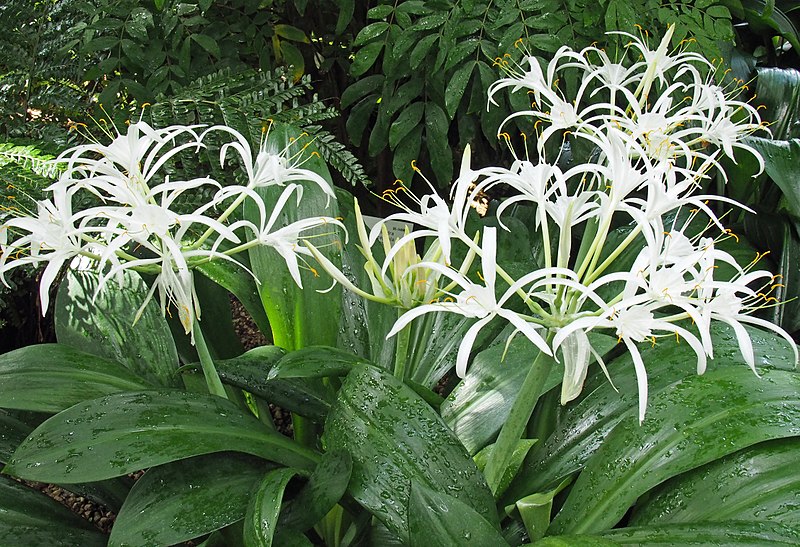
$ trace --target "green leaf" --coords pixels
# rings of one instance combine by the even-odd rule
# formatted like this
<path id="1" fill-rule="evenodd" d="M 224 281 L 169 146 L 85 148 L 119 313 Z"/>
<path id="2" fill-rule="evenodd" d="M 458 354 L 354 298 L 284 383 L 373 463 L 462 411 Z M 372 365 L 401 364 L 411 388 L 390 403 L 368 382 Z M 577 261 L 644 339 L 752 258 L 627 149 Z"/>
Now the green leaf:
<path id="1" fill-rule="evenodd" d="M 518 476 L 506 494 L 505 500 L 508 504 L 529 493 L 547 490 L 564 478 L 580 470 L 587 461 L 602 445 L 610 433 L 621 420 L 634 415 L 638 400 L 636 377 L 630 353 L 625 353 L 606 364 L 618 392 L 611 385 L 599 369 L 590 374 L 585 383 L 583 393 L 580 398 L 563 407 L 556 430 L 548 437 L 533 447 Z M 642 349 L 641 354 L 647 366 L 649 391 L 652 395 L 686 377 L 695 377 L 694 357 L 686 346 L 666 338 L 656 346 Z M 756 328 L 746 327 L 754 345 L 757 368 L 773 367 L 794 370 L 794 356 L 788 344 L 773 334 Z M 709 363 L 709 369 L 741 368 L 747 370 L 741 359 L 735 334 L 729 326 L 716 322 L 711 325 L 715 359 Z M 644 424 L 650 419 L 650 408 Z"/>
<path id="2" fill-rule="evenodd" d="M 324 294 L 319 292 L 330 288 L 330 279 L 316 275 L 310 268 L 301 270 L 302 289 L 297 286 L 291 275 L 284 259 L 275 249 L 267 246 L 258 246 L 249 250 L 251 268 L 260 284 L 260 295 L 270 323 L 275 344 L 289 351 L 311 345 L 335 345 L 338 335 L 341 294 L 340 286 Z M 331 175 L 312 143 L 300 136 L 301 131 L 289 125 L 273 123 L 269 132 L 268 148 L 285 151 L 288 156 L 298 155 L 294 161 L 302 161 L 304 169 L 312 170 L 330 183 Z M 273 231 L 300 219 L 324 216 L 338 217 L 338 209 L 317 184 L 312 182 L 295 180 L 302 188 L 302 199 L 299 204 L 284 207 L 276 219 Z M 334 264 L 341 263 L 337 245 L 343 237 L 332 226 L 321 226 L 311 230 L 305 230 L 303 236 L 312 237 L 317 248 L 321 249 Z M 284 187 L 274 187 L 258 189 L 268 209 L 276 204 Z M 246 219 L 258 222 L 259 212 L 249 199 L 244 212 Z"/>
<path id="3" fill-rule="evenodd" d="M 394 155 L 392 159 L 392 169 L 395 176 L 399 179 L 405 182 L 410 182 L 414 174 L 411 162 L 418 159 L 422 141 L 423 125 L 418 125 L 400 141 L 394 151 Z"/>
<path id="4" fill-rule="evenodd" d="M 221 54 L 219 45 L 215 39 L 208 35 L 204 34 L 190 34 L 191 39 L 207 52 L 217 58 L 221 58 Z"/>
<path id="5" fill-rule="evenodd" d="M 253 349 L 236 358 L 215 361 L 215 365 L 223 383 L 243 389 L 258 397 L 275 404 L 287 410 L 315 419 L 324 419 L 333 401 L 333 396 L 330 391 L 320 384 L 299 378 L 279 379 L 268 379 L 271 368 L 285 354 L 284 350 L 275 346 L 261 346 Z"/>
<path id="6" fill-rule="evenodd" d="M 276 24 L 273 28 L 277 35 L 288 40 L 305 43 L 310 43 L 310 41 L 303 30 L 287 24 Z"/>
<path id="7" fill-rule="evenodd" d="M 416 70 L 422 62 L 427 56 L 431 49 L 439 38 L 439 34 L 431 34 L 420 39 L 413 48 L 409 57 L 409 62 L 412 70 Z"/>
<path id="8" fill-rule="evenodd" d="M 320 378 L 334 376 L 346 376 L 356 364 L 365 363 L 364 359 L 350 352 L 333 347 L 323 346 L 311 346 L 287 354 L 271 367 L 267 376 L 268 380 L 296 378 Z"/>
<path id="9" fill-rule="evenodd" d="M 294 81 L 297 82 L 303 74 L 305 69 L 305 63 L 303 55 L 297 47 L 292 44 L 282 40 L 281 45 L 281 50 L 283 54 L 285 64 L 293 68 L 292 72 Z"/>
<path id="10" fill-rule="evenodd" d="M 230 450 L 247 453 L 299 469 L 312 470 L 319 458 L 317 454 L 275 431 L 268 429 L 250 414 L 245 414 L 229 400 L 204 394 L 167 390 L 117 393 L 76 405 L 45 421 L 17 449 L 4 471 L 22 478 L 44 482 L 67 483 L 102 480 L 192 456 Z"/>
<path id="11" fill-rule="evenodd" d="M 20 445 L 35 427 L 26 417 L 24 413 L 0 409 L 0 463 L 4 464 L 8 462 L 16 447 Z M 36 421 L 37 426 L 42 420 L 40 419 Z"/>
<path id="12" fill-rule="evenodd" d="M 500 546 L 508 544 L 495 527 L 474 509 L 462 501 L 445 493 L 432 490 L 412 479 L 408 505 L 410 545 L 463 545 Z"/>
<path id="13" fill-rule="evenodd" d="M 352 471 L 352 457 L 345 451 L 339 449 L 323 453 L 321 460 L 309 478 L 308 482 L 300 491 L 295 498 L 283 506 L 280 517 L 280 529 L 289 528 L 302 532 L 306 531 L 327 515 L 345 494 L 349 483 Z"/>
<path id="14" fill-rule="evenodd" d="M 353 47 L 357 47 L 361 46 L 385 33 L 389 28 L 390 26 L 388 22 L 381 21 L 372 23 L 361 29 L 355 39 L 352 45 Z"/>
<path id="15" fill-rule="evenodd" d="M 118 363 L 59 344 L 41 344 L 18 349 L 0 356 L 0 407 L 15 409 L 55 413 L 85 400 L 121 391 L 137 391 L 151 387 L 143 380 Z"/>
<path id="16" fill-rule="evenodd" d="M 393 5 L 387 4 L 383 4 L 385 5 L 380 5 L 370 8 L 367 13 L 367 19 L 384 19 L 391 14 L 394 9 Z"/>
<path id="17" fill-rule="evenodd" d="M 455 497 L 474 509 L 495 527 L 498 521 L 493 499 L 482 475 L 457 439 L 431 408 L 414 392 L 387 372 L 363 364 L 357 366 L 346 378 L 339 392 L 339 396 L 326 421 L 323 442 L 328 449 L 346 449 L 353 458 L 353 473 L 349 489 L 350 494 L 401 538 L 409 538 L 409 523 L 407 511 L 410 481 L 414 480 L 437 491 L 452 492 Z"/>
<path id="18" fill-rule="evenodd" d="M 530 449 L 537 441 L 537 439 L 520 439 L 517 444 L 510 459 L 505 473 L 499 483 L 495 497 L 499 497 L 505 490 L 511 482 L 518 471 Z M 476 464 L 481 471 L 484 471 L 495 445 L 493 444 L 485 447 L 473 457 Z"/>
<path id="19" fill-rule="evenodd" d="M 798 108 L 800 108 L 800 71 L 795 69 L 770 67 L 758 69 L 756 92 L 759 104 L 763 104 L 766 108 L 761 114 L 762 120 L 770 122 L 769 129 L 774 140 L 786 140 L 799 135 L 792 135 L 793 126 L 798 117 Z"/>
<path id="20" fill-rule="evenodd" d="M 99 276 L 93 272 L 78 272 L 68 271 L 59 288 L 55 312 L 55 330 L 59 342 L 122 364 L 151 383 L 164 386 L 179 386 L 179 379 L 175 372 L 178 364 L 178 356 L 168 325 L 156 303 L 151 300 L 145 307 L 138 321 L 134 324 L 137 312 L 145 301 L 148 289 L 137 273 L 125 270 L 122 285 L 118 285 L 116 279 L 109 280 L 95 297 Z"/>
<path id="21" fill-rule="evenodd" d="M 726 521 L 717 523 L 709 523 L 705 522 L 647 527 L 622 528 L 605 532 L 600 536 L 563 536 L 547 537 L 535 543 L 536 547 L 606 547 L 626 545 L 719 545 L 749 547 L 787 546 L 796 546 L 800 540 L 800 530 L 796 527 L 767 521 L 757 522 Z"/>
<path id="22" fill-rule="evenodd" d="M 359 101 L 360 99 L 381 88 L 385 80 L 385 76 L 381 74 L 375 74 L 360 79 L 345 89 L 341 96 L 340 103 L 340 108 L 345 109 Z"/>
<path id="23" fill-rule="evenodd" d="M 384 46 L 383 42 L 379 41 L 370 43 L 358 50 L 352 63 L 350 69 L 351 76 L 356 77 L 361 76 L 375 64 L 377 58 Z"/>
<path id="24" fill-rule="evenodd" d="M 73 547 L 77 545 L 84 547 L 101 547 L 106 545 L 106 537 L 87 521 L 77 516 L 64 506 L 45 495 L 7 477 L 0 475 L 0 545 L 33 545 Z"/>
<path id="25" fill-rule="evenodd" d="M 398 117 L 391 125 L 389 132 L 389 145 L 393 151 L 401 141 L 413 130 L 418 126 L 422 118 L 425 108 L 425 103 L 420 101 L 410 105 L 402 110 L 401 114 Z"/>
<path id="26" fill-rule="evenodd" d="M 572 478 L 568 478 L 563 481 L 555 488 L 547 492 L 531 494 L 521 499 L 517 500 L 514 506 L 506 509 L 506 512 L 510 514 L 509 509 L 516 510 L 519 514 L 524 525 L 529 538 L 533 540 L 539 539 L 545 534 L 550 522 L 554 497 L 570 484 Z"/>
<path id="27" fill-rule="evenodd" d="M 800 156 L 800 139 L 793 139 L 789 141 L 775 141 L 762 138 L 750 137 L 745 141 L 763 156 L 766 174 L 778 185 L 787 201 L 790 213 L 796 218 L 800 218 L 800 183 L 796 175 L 797 160 Z"/>
<path id="28" fill-rule="evenodd" d="M 355 4 L 355 0 L 338 0 L 337 2 L 339 9 L 339 13 L 336 24 L 334 34 L 338 36 L 344 33 L 350 23 L 353 19 Z"/>
<path id="29" fill-rule="evenodd" d="M 285 488 L 289 482 L 295 475 L 295 471 L 291 469 L 276 469 L 266 473 L 248 506 L 244 524 L 244 542 L 247 547 L 271 547 L 276 530 L 277 523 Z"/>
<path id="30" fill-rule="evenodd" d="M 654 486 L 674 476 L 761 441 L 800 434 L 800 373 L 769 369 L 760 379 L 745 366 L 736 367 L 720 367 L 700 376 L 689 377 L 651 397 L 645 421 L 640 425 L 636 416 L 630 414 L 612 430 L 596 453 L 591 457 L 550 529 L 554 533 L 582 533 L 602 530 L 618 522 L 636 498 Z M 688 350 L 683 353 L 688 357 L 692 352 Z"/>
<path id="31" fill-rule="evenodd" d="M 637 503 L 633 516 L 629 522 L 629 526 L 660 525 L 667 523 L 738 520 L 779 522 L 789 525 L 796 525 L 800 520 L 800 508 L 796 503 L 797 493 L 800 489 L 800 470 L 797 465 L 800 454 L 800 438 L 792 438 L 765 442 L 714 461 L 706 465 L 682 474 L 666 482 L 647 494 L 645 500 Z"/>
<path id="32" fill-rule="evenodd" d="M 260 480 L 269 464 L 261 460 L 232 453 L 221 453 L 180 460 L 150 469 L 136 482 L 117 517 L 108 542 L 109 547 L 152 545 L 174 545 L 207 534 L 241 520 L 245 515 L 254 483 Z"/>
<path id="33" fill-rule="evenodd" d="M 473 61 L 467 63 L 456 71 L 448 83 L 445 92 L 445 105 L 449 119 L 453 119 L 464 94 L 466 88 L 477 62 Z"/>

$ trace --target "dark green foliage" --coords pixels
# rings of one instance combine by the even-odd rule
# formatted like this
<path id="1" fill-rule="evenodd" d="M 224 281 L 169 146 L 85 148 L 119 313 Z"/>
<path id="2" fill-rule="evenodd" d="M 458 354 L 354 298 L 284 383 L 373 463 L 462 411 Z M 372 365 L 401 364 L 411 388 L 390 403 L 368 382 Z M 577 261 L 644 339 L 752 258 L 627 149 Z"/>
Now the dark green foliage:
<path id="1" fill-rule="evenodd" d="M 656 0 L 604 0 L 596 3 L 585 0 L 410 1 L 396 3 L 384 2 L 368 11 L 369 23 L 359 32 L 353 44 L 355 51 L 349 74 L 358 79 L 342 94 L 342 107 L 350 109 L 347 128 L 350 139 L 374 157 L 389 147 L 393 155 L 392 166 L 395 176 L 406 181 L 413 177 L 412 160 L 423 159 L 441 187 L 448 185 L 453 175 L 453 166 L 465 144 L 471 144 L 481 160 L 495 159 L 500 148 L 496 136 L 501 123 L 510 110 L 506 97 L 497 96 L 498 105 L 487 109 L 487 89 L 502 75 L 496 65 L 515 64 L 521 44 L 532 54 L 547 58 L 565 44 L 577 49 L 596 43 L 615 47 L 627 39 L 603 34 L 615 30 L 638 33 L 650 28 L 656 41 L 669 23 L 678 23 L 673 45 L 692 36 L 697 42 L 695 46 L 711 57 L 720 56 L 718 42 L 730 42 L 733 37 L 729 10 L 718 1 L 662 3 Z M 521 101 L 523 110 L 527 99 L 522 92 L 510 100 Z"/>

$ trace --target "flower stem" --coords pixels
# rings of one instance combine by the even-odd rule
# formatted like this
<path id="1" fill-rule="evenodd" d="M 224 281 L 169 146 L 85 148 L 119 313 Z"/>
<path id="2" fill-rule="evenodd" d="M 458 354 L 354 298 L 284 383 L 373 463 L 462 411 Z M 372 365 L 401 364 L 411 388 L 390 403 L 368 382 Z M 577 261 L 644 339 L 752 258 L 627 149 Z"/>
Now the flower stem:
<path id="1" fill-rule="evenodd" d="M 218 374 L 208 349 L 198 321 L 194 321 L 194 334 L 196 347 L 205 379 L 210 393 L 227 399 L 227 395 Z"/>
<path id="2" fill-rule="evenodd" d="M 535 406 L 544 389 L 544 385 L 551 371 L 554 362 L 554 358 L 540 351 L 528 372 L 506 420 L 501 429 L 497 440 L 493 448 L 484 472 L 488 484 L 494 495 L 495 494 L 506 471 L 512 455 L 524 433 Z M 547 344 L 551 342 L 554 334 L 548 333 Z"/>
<path id="3" fill-rule="evenodd" d="M 405 375 L 408 349 L 409 345 L 411 324 L 407 324 L 397 335 L 395 351 L 394 376 L 403 382 Z M 398 312 L 398 316 L 402 315 L 403 311 L 401 308 Z"/>

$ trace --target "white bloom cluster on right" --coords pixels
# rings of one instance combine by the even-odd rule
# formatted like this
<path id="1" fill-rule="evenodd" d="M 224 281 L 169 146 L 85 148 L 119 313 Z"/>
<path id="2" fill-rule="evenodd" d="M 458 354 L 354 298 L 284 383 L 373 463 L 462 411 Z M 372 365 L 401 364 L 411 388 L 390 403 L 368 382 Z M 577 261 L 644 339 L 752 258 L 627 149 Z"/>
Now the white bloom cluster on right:
<path id="1" fill-rule="evenodd" d="M 580 394 L 592 354 L 587 332 L 610 329 L 631 352 L 638 380 L 640 420 L 644 418 L 647 399 L 647 370 L 636 344 L 666 335 L 683 340 L 697 353 L 697 371 L 702 374 L 713 355 L 711 320 L 723 321 L 734 329 L 744 361 L 755 371 L 753 349 L 745 324 L 757 325 L 780 334 L 797 350 L 790 336 L 777 326 L 750 314 L 754 310 L 770 303 L 776 282 L 771 272 L 755 269 L 756 260 L 743 268 L 717 242 L 730 236 L 709 204 L 710 200 L 741 206 L 726 197 L 696 193 L 714 171 L 725 175 L 719 161 L 724 155 L 734 161 L 737 149 L 761 158 L 742 139 L 763 127 L 757 109 L 715 82 L 716 67 L 702 56 L 670 45 L 673 27 L 655 49 L 636 36 L 620 33 L 631 40 L 625 48 L 633 63 L 612 62 L 604 51 L 591 46 L 579 52 L 563 46 L 544 68 L 536 57 L 527 56 L 527 69 L 498 60 L 509 75 L 490 87 L 489 100 L 502 89 L 525 90 L 533 100 L 530 110 L 512 113 L 503 124 L 529 117 L 536 132 L 536 160 L 517 158 L 510 169 L 495 167 L 472 169 L 467 147 L 459 176 L 454 183 L 450 208 L 436 193 L 411 200 L 421 208 L 417 211 L 401 202 L 404 211 L 391 217 L 420 225 L 385 253 L 394 257 L 406 243 L 422 237 L 436 237 L 437 259 L 412 263 L 406 272 L 429 271 L 428 302 L 397 304 L 397 300 L 383 299 L 407 309 L 389 334 L 393 336 L 422 314 L 441 310 L 477 319 L 460 344 L 456 371 L 464 376 L 477 332 L 496 316 L 508 321 L 538 348 L 566 365 L 561 397 L 564 404 Z M 497 229 L 485 227 L 481 236 L 465 232 L 468 202 L 480 192 L 502 185 L 508 197 L 496 211 L 501 226 L 512 205 L 529 204 L 535 208 L 535 227 L 542 239 L 543 267 L 514 279 L 496 261 Z M 593 148 L 591 161 L 568 168 L 559 167 L 559 158 L 547 159 L 547 150 L 563 151 L 566 135 Z M 481 258 L 482 284 L 465 277 L 470 264 L 451 265 L 452 245 L 466 245 L 470 263 L 475 255 Z M 641 249 L 631 267 L 619 272 L 619 255 L 632 247 Z M 615 226 L 627 223 L 633 226 L 625 239 L 609 246 L 609 235 Z M 577 82 L 574 101 L 565 96 L 559 85 L 571 78 Z M 736 271 L 732 278 L 716 277 L 717 266 L 724 263 Z M 379 225 L 361 245 L 372 245 L 381 229 Z M 711 229 L 720 230 L 717 239 L 705 234 Z M 439 289 L 442 278 L 453 282 Z M 707 230 L 694 230 L 698 220 Z"/>

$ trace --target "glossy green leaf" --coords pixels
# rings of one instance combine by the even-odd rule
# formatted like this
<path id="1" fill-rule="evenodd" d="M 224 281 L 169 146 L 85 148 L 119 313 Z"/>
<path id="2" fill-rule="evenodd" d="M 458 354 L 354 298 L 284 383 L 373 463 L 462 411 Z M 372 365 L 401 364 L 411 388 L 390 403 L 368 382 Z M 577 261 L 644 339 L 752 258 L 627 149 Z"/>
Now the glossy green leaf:
<path id="1" fill-rule="evenodd" d="M 118 393 L 78 404 L 49 419 L 37 428 L 15 452 L 5 471 L 18 477 L 42 482 L 69 483 L 102 480 L 192 456 L 229 450 L 247 453 L 300 469 L 312 470 L 319 458 L 317 454 L 275 431 L 267 428 L 254 417 L 244 413 L 228 400 L 204 394 L 164 390 Z"/>
<path id="2" fill-rule="evenodd" d="M 315 419 L 322 419 L 327 413 L 334 399 L 332 392 L 319 383 L 300 378 L 276 379 L 268 379 L 272 367 L 286 354 L 284 350 L 275 346 L 261 346 L 253 349 L 236 358 L 216 361 L 215 365 L 223 383 L 241 388 L 260 398 L 273 403 L 287 410 Z"/>
<path id="3" fill-rule="evenodd" d="M 269 464 L 259 459 L 231 453 L 221 453 L 185 459 L 149 469 L 135 484 L 118 515 L 108 542 L 109 547 L 153 545 L 171 545 L 201 536 L 241 520 L 245 515 L 254 484 L 261 479 Z"/>
<path id="4" fill-rule="evenodd" d="M 477 63 L 476 61 L 466 62 L 461 68 L 457 69 L 448 83 L 445 92 L 445 104 L 447 112 L 449 118 L 452 120 L 460 104 L 470 78 Z"/>
<path id="5" fill-rule="evenodd" d="M 277 35 L 288 40 L 299 42 L 308 43 L 310 42 L 303 30 L 288 24 L 276 24 L 273 28 Z"/>
<path id="6" fill-rule="evenodd" d="M 800 139 L 793 139 L 789 141 L 775 141 L 762 138 L 751 137 L 746 142 L 761 154 L 764 160 L 766 173 L 780 188 L 787 202 L 790 213 L 796 218 L 800 218 L 800 183 L 796 176 L 797 159 L 800 155 Z"/>
<path id="7" fill-rule="evenodd" d="M 609 433 L 596 453 L 590 458 L 561 510 L 551 525 L 552 533 L 580 533 L 595 532 L 616 524 L 637 498 L 654 486 L 674 476 L 746 447 L 769 439 L 782 438 L 800 434 L 800 373 L 768 369 L 760 379 L 743 365 L 739 367 L 720 367 L 700 376 L 691 376 L 653 395 L 648 404 L 648 413 L 643 423 L 639 425 L 637 415 L 628 415 Z"/>
<path id="8" fill-rule="evenodd" d="M 267 380 L 295 378 L 319 378 L 333 376 L 343 376 L 349 373 L 355 365 L 366 361 L 353 353 L 336 348 L 327 346 L 311 346 L 287 354 L 281 358 L 269 370 Z"/>
<path id="9" fill-rule="evenodd" d="M 345 494 L 348 486 L 352 471 L 352 459 L 347 452 L 340 450 L 333 450 L 323 454 L 320 462 L 296 497 L 282 507 L 280 518 L 280 528 L 289 528 L 302 532 L 310 528 L 327 515 Z"/>
<path id="10" fill-rule="evenodd" d="M 369 70 L 375 63 L 384 46 L 383 41 L 377 41 L 368 44 L 358 50 L 352 63 L 350 69 L 350 73 L 353 78 L 360 76 Z"/>
<path id="11" fill-rule="evenodd" d="M 106 537 L 87 521 L 77 516 L 64 506 L 45 495 L 7 477 L 0 475 L 0 544 L 9 546 L 18 545 L 32 545 L 73 547 L 77 545 L 84 547 L 106 546 Z"/>
<path id="12" fill-rule="evenodd" d="M 726 522 L 675 524 L 649 527 L 634 527 L 611 530 L 597 536 L 563 536 L 547 537 L 534 544 L 538 547 L 606 547 L 626 545 L 694 545 L 750 547 L 785 546 L 796 546 L 800 540 L 800 532 L 798 528 L 768 521 L 758 522 L 726 521 Z"/>
<path id="13" fill-rule="evenodd" d="M 476 545 L 498 547 L 508 544 L 497 529 L 471 507 L 460 500 L 445 493 L 432 490 L 412 479 L 408 504 L 409 526 L 409 545 Z"/>
<path id="14" fill-rule="evenodd" d="M 618 393 L 598 368 L 587 379 L 581 397 L 563 407 L 558 426 L 551 436 L 541 440 L 532 450 L 517 478 L 508 490 L 504 502 L 510 503 L 530 493 L 549 489 L 562 479 L 580 470 L 588 459 L 602 444 L 610 432 L 621 420 L 634 414 L 638 399 L 633 363 L 629 354 L 624 353 L 621 357 L 606 363 Z M 641 353 L 648 370 L 648 383 L 651 396 L 687 376 L 694 376 L 696 359 L 685 344 L 676 344 L 674 339 L 664 339 L 654 347 L 643 347 Z M 747 327 L 756 353 L 756 367 L 773 367 L 788 370 L 794 370 L 794 357 L 787 343 L 773 334 L 754 328 Z M 731 328 L 716 322 L 712 327 L 715 359 L 709 362 L 709 370 L 732 367 L 752 373 L 741 361 L 737 341 Z M 653 409 L 648 408 L 647 422 Z"/>
<path id="15" fill-rule="evenodd" d="M 145 301 L 148 289 L 138 274 L 126 269 L 123 276 L 123 284 L 118 286 L 116 278 L 109 280 L 95 297 L 99 276 L 92 272 L 78 272 L 68 271 L 59 288 L 55 309 L 55 330 L 59 342 L 122 364 L 138 375 L 156 385 L 177 387 L 180 381 L 176 372 L 178 365 L 178 356 L 169 328 L 156 302 L 151 300 L 144 309 L 138 320 L 134 323 L 137 312 Z"/>
<path id="16" fill-rule="evenodd" d="M 15 409 L 55 413 L 84 400 L 122 391 L 138 391 L 152 387 L 145 381 L 118 363 L 90 354 L 82 352 L 63 344 L 41 344 L 18 349 L 0 356 L 0 407 Z"/>
<path id="17" fill-rule="evenodd" d="M 800 136 L 792 134 L 794 124 L 798 119 L 800 104 L 800 71 L 793 68 L 764 67 L 757 70 L 756 92 L 759 104 L 763 104 L 766 108 L 761 114 L 763 120 L 770 122 L 769 128 L 773 139 L 780 140 L 785 140 Z"/>
<path id="18" fill-rule="evenodd" d="M 294 470 L 285 468 L 268 471 L 261 481 L 248 506 L 244 524 L 244 542 L 246 547 L 271 547 L 275 533 L 285 488 L 295 474 Z"/>
<path id="19" fill-rule="evenodd" d="M 317 291 L 330 289 L 330 279 L 325 276 L 317 275 L 309 268 L 301 268 L 302 290 L 296 285 L 283 259 L 274 248 L 266 246 L 250 248 L 249 254 L 252 270 L 259 282 L 260 295 L 269 320 L 275 344 L 288 350 L 298 349 L 310 345 L 335 345 L 337 339 L 340 310 L 341 288 L 337 287 L 323 295 Z M 317 184 L 305 181 L 292 181 L 303 188 L 302 198 L 299 203 L 290 200 L 276 220 L 273 231 L 300 219 L 324 216 L 337 217 L 339 212 L 334 200 L 329 200 Z M 331 180 L 328 169 L 311 142 L 299 136 L 301 131 L 288 125 L 274 123 L 269 132 L 269 146 L 276 150 L 287 150 L 286 154 L 301 154 L 296 161 L 303 161 L 303 168 L 314 171 L 327 181 Z M 338 245 L 344 236 L 338 233 L 336 228 L 331 226 L 320 227 L 302 232 L 305 237 L 314 237 L 315 246 L 323 251 L 334 264 L 340 263 Z M 280 186 L 258 189 L 268 208 L 274 206 L 284 188 Z M 254 205 L 245 206 L 245 217 L 252 221 L 258 221 L 258 213 Z"/>
<path id="20" fill-rule="evenodd" d="M 414 175 L 414 171 L 411 162 L 419 158 L 422 141 L 423 125 L 418 125 L 400 141 L 394 151 L 392 162 L 392 169 L 395 176 L 402 181 L 407 182 L 411 180 Z"/>
<path id="21" fill-rule="evenodd" d="M 492 441 L 505 421 L 516 397 L 518 390 L 538 352 L 524 337 L 516 337 L 511 343 L 504 357 L 505 345 L 501 342 L 476 355 L 464 379 L 444 402 L 441 408 L 441 414 L 444 420 L 457 435 L 470 453 L 475 453 Z M 563 366 L 556 362 L 544 387 L 546 391 L 560 384 L 563 377 Z M 599 354 L 605 353 L 613 342 L 611 338 L 603 335 L 591 338 Z"/>
<path id="22" fill-rule="evenodd" d="M 25 419 L 24 413 L 0 409 L 0 463 L 4 464 L 8 462 L 10 458 L 17 446 L 22 443 L 38 423 L 28 423 L 31 421 Z"/>
<path id="23" fill-rule="evenodd" d="M 372 23 L 361 29 L 355 39 L 352 45 L 354 47 L 358 47 L 383 34 L 388 30 L 390 26 L 387 22 L 380 21 L 378 22 Z"/>
<path id="24" fill-rule="evenodd" d="M 412 479 L 438 491 L 448 492 L 477 511 L 493 525 L 498 523 L 493 499 L 483 477 L 458 440 L 437 415 L 418 395 L 387 372 L 364 364 L 357 366 L 345 379 L 337 401 L 327 418 L 323 442 L 328 449 L 345 449 L 353 456 L 353 472 L 349 492 L 360 503 L 386 524 L 389 529 L 402 538 L 408 538 L 408 514 L 409 484 Z"/>
<path id="25" fill-rule="evenodd" d="M 535 439 L 520 439 L 514 451 L 504 474 L 499 483 L 495 497 L 499 497 L 509 485 L 518 471 L 530 449 L 538 441 Z M 474 456 L 473 459 L 480 470 L 484 471 L 489 458 L 490 458 L 495 445 L 493 444 L 485 447 Z"/>
<path id="26" fill-rule="evenodd" d="M 779 522 L 795 526 L 800 520 L 800 507 L 797 502 L 800 489 L 800 470 L 797 464 L 800 459 L 800 438 L 791 438 L 765 442 L 714 461 L 704 466 L 682 474 L 666 482 L 647 494 L 646 499 L 637 503 L 629 525 L 636 526 L 684 522 L 740 520 Z"/>
<path id="27" fill-rule="evenodd" d="M 390 148 L 394 150 L 397 146 L 413 129 L 417 127 L 422 119 L 425 107 L 425 102 L 419 101 L 404 108 L 396 120 L 391 124 L 389 132 L 389 142 Z"/>
<path id="28" fill-rule="evenodd" d="M 368 95 L 380 89 L 384 82 L 385 78 L 382 74 L 377 74 L 362 78 L 350 85 L 342 94 L 340 102 L 340 107 L 344 109 L 349 107 Z"/>
<path id="29" fill-rule="evenodd" d="M 506 508 L 506 512 L 510 515 L 514 511 L 518 512 L 521 519 L 524 524 L 528 537 L 533 540 L 539 539 L 545 534 L 550 522 L 554 497 L 564 489 L 572 481 L 569 477 L 555 488 L 547 492 L 537 493 L 531 494 L 519 500 L 512 506 Z"/>

